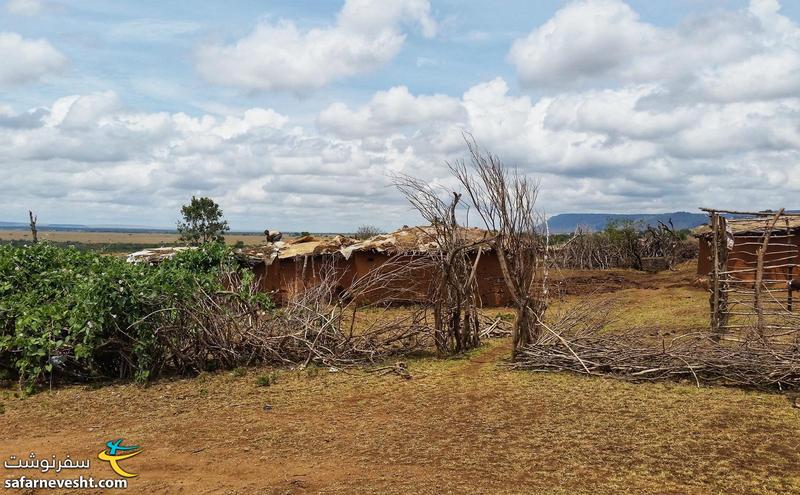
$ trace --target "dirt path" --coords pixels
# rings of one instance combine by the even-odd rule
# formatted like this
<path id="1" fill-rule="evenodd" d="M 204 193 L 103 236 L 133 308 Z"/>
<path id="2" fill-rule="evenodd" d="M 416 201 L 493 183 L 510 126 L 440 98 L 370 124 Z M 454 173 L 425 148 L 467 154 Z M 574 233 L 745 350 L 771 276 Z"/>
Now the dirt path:
<path id="1" fill-rule="evenodd" d="M 485 372 L 489 368 L 508 361 L 511 353 L 511 343 L 510 339 L 503 339 L 489 342 L 485 347 L 477 351 L 475 355 L 471 357 L 465 365 L 456 369 L 456 371 L 466 376 L 470 376 L 481 372 Z"/>
<path id="2" fill-rule="evenodd" d="M 0 422 L 0 458 L 36 451 L 40 458 L 54 454 L 92 460 L 91 475 L 109 478 L 113 473 L 95 457 L 106 441 L 118 438 L 143 446 L 143 453 L 124 465 L 138 475 L 125 493 L 186 494 L 317 493 L 590 493 L 594 495 L 629 493 L 790 493 L 800 491 L 800 414 L 783 397 L 716 388 L 698 389 L 688 385 L 632 385 L 618 381 L 569 375 L 512 372 L 499 365 L 508 355 L 509 341 L 500 339 L 462 360 L 421 359 L 408 361 L 413 380 L 354 371 L 350 374 L 315 371 L 281 371 L 276 386 L 256 387 L 256 377 L 267 370 L 251 369 L 245 377 L 222 373 L 192 379 L 161 381 L 147 388 L 126 384 L 98 388 L 70 387 L 20 400 L 5 394 Z"/>

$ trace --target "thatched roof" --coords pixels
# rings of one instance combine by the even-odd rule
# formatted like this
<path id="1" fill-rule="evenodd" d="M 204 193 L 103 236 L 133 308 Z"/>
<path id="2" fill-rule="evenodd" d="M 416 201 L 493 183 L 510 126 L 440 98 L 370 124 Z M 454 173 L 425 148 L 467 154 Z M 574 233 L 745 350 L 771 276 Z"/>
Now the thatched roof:
<path id="1" fill-rule="evenodd" d="M 263 261 L 269 264 L 276 259 L 288 259 L 298 257 L 339 254 L 348 260 L 355 252 L 369 252 L 389 254 L 412 253 L 416 254 L 429 252 L 437 248 L 436 230 L 430 226 L 422 227 L 405 227 L 392 233 L 378 235 L 365 240 L 360 240 L 339 235 L 331 237 L 318 237 L 310 235 L 260 246 L 250 246 L 237 249 L 233 253 L 243 262 L 254 264 Z M 191 248 L 183 247 L 179 248 L 158 248 L 140 251 L 128 256 L 128 262 L 138 262 L 157 263 L 170 258 L 178 251 Z M 488 243 L 491 237 L 487 231 L 476 228 L 462 228 L 461 233 L 468 242 L 477 245 L 484 242 Z"/>
<path id="2" fill-rule="evenodd" d="M 773 219 L 769 217 L 764 217 L 760 218 L 727 218 L 727 225 L 730 231 L 734 235 L 743 235 L 748 234 L 759 235 L 763 234 L 770 224 Z M 779 219 L 772 232 L 785 232 L 787 229 L 792 231 L 800 229 L 800 216 L 787 216 Z M 702 238 L 706 238 L 713 235 L 710 225 L 702 225 L 692 229 L 692 233 L 695 237 Z"/>
<path id="3" fill-rule="evenodd" d="M 359 240 L 344 236 L 324 237 L 307 236 L 285 242 L 278 242 L 272 245 L 272 253 L 267 253 L 268 246 L 251 248 L 243 248 L 236 251 L 249 258 L 258 257 L 270 257 L 274 259 L 286 259 L 298 257 L 338 254 L 349 260 L 353 253 L 362 252 L 368 252 L 388 254 L 412 253 L 417 254 L 429 252 L 438 248 L 435 229 L 429 225 L 424 227 L 405 227 L 392 233 L 377 235 L 365 240 Z M 477 244 L 488 241 L 491 237 L 486 231 L 475 228 L 462 228 L 461 233 L 467 242 Z"/>

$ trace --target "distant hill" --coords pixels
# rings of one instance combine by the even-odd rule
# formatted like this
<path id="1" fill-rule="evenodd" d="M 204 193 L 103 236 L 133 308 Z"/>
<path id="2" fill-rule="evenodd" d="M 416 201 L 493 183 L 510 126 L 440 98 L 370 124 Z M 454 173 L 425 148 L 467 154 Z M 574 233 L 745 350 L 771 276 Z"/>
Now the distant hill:
<path id="1" fill-rule="evenodd" d="M 549 231 L 553 233 L 565 233 L 574 232 L 578 226 L 587 227 L 595 231 L 603 230 L 609 222 L 617 221 L 622 222 L 629 221 L 640 222 L 646 225 L 657 225 L 659 220 L 666 223 L 671 219 L 675 229 L 684 229 L 693 228 L 708 222 L 708 215 L 700 213 L 678 212 L 671 213 L 647 214 L 622 214 L 600 213 L 570 213 L 555 215 L 548 220 Z"/>

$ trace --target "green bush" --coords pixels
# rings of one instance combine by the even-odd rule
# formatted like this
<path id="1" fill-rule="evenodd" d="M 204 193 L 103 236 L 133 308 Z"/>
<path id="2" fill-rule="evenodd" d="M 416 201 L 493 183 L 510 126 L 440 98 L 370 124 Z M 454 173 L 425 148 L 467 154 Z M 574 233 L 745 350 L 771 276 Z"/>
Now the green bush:
<path id="1" fill-rule="evenodd" d="M 144 381 L 165 370 L 186 371 L 178 358 L 182 351 L 174 346 L 184 346 L 203 325 L 192 319 L 193 309 L 203 299 L 219 293 L 229 294 L 266 310 L 272 307 L 268 297 L 250 290 L 254 280 L 251 271 L 238 271 L 229 249 L 219 244 L 206 245 L 194 250 L 183 251 L 170 260 L 155 266 L 128 263 L 122 259 L 43 243 L 19 247 L 0 245 L 0 374 L 6 373 L 28 386 L 54 374 L 72 379 L 86 379 L 96 377 L 131 377 Z M 224 280 L 236 282 L 233 287 Z M 193 355 L 204 355 L 202 349 Z"/>

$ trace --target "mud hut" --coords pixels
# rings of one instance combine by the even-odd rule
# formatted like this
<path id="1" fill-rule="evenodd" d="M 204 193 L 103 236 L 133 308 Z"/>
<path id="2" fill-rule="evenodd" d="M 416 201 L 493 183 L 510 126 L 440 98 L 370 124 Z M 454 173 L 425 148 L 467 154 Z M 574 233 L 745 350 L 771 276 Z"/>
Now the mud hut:
<path id="1" fill-rule="evenodd" d="M 766 232 L 770 232 L 769 242 L 763 256 L 764 276 L 766 280 L 788 280 L 799 277 L 798 265 L 800 265 L 800 215 L 783 216 L 770 228 L 771 217 L 765 215 L 757 218 L 727 218 L 719 234 L 724 231 L 724 241 L 727 260 L 727 270 L 736 273 L 738 278 L 745 280 L 754 280 L 756 276 L 756 266 L 758 259 L 758 250 L 762 245 Z M 713 272 L 714 248 L 714 230 L 711 224 L 694 228 L 693 235 L 699 240 L 699 250 L 697 272 L 698 276 L 706 277 Z"/>
<path id="2" fill-rule="evenodd" d="M 334 290 L 343 295 L 354 294 L 359 303 L 367 304 L 379 301 L 398 303 L 424 302 L 428 297 L 433 279 L 432 265 L 418 262 L 436 255 L 437 245 L 434 228 L 429 227 L 405 227 L 397 231 L 363 240 L 342 236 L 322 237 L 309 235 L 287 240 L 236 249 L 234 253 L 240 263 L 251 268 L 257 277 L 260 290 L 270 294 L 279 305 L 285 303 L 293 294 L 320 283 L 334 283 Z M 477 263 L 476 280 L 481 303 L 485 306 L 505 306 L 511 303 L 496 254 L 491 247 L 490 236 L 485 230 L 474 228 L 463 228 L 460 233 L 466 240 L 474 245 L 468 255 Z M 136 252 L 128 256 L 128 262 L 156 264 L 171 257 L 178 251 L 192 248 L 156 248 Z M 365 280 L 371 277 L 381 277 L 382 281 L 364 290 Z M 352 290 L 358 284 L 360 290 Z M 390 277 L 385 274 L 394 272 Z"/>
<path id="3" fill-rule="evenodd" d="M 382 277 L 383 281 L 366 290 L 352 291 L 361 303 L 367 304 L 377 301 L 408 303 L 424 301 L 428 296 L 433 278 L 430 265 L 414 262 L 436 254 L 437 244 L 432 227 L 405 227 L 399 231 L 373 237 L 363 241 L 341 236 L 327 238 L 307 236 L 258 248 L 244 248 L 238 251 L 250 262 L 262 290 L 271 294 L 278 303 L 285 302 L 294 291 L 299 291 L 311 285 L 321 283 L 323 279 L 334 279 L 337 291 L 346 295 L 356 285 L 371 277 Z M 477 262 L 476 278 L 481 302 L 486 306 L 502 306 L 510 303 L 496 254 L 492 251 L 487 232 L 476 228 L 464 228 L 461 233 L 468 241 L 476 243 L 469 255 Z M 383 276 L 395 270 L 397 275 Z M 412 268 L 396 269 L 406 264 Z"/>
<path id="4" fill-rule="evenodd" d="M 729 331 L 753 328 L 763 337 L 771 330 L 781 331 L 796 328 L 798 320 L 794 310 L 793 292 L 798 288 L 797 278 L 800 273 L 800 215 L 787 213 L 782 209 L 777 212 L 742 212 L 708 209 L 704 209 L 711 216 L 709 225 L 697 228 L 693 231 L 699 241 L 698 274 L 702 277 L 708 276 L 711 328 L 717 339 Z"/>

